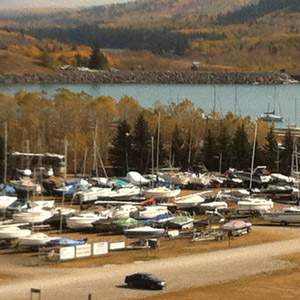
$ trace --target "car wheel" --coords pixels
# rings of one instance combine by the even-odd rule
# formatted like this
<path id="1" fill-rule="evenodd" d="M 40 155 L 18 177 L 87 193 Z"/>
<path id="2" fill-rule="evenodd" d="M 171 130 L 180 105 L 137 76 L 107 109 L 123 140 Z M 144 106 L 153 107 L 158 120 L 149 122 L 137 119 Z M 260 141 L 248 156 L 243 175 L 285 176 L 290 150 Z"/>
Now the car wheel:
<path id="1" fill-rule="evenodd" d="M 157 289 L 156 285 L 153 285 L 153 283 L 150 287 L 151 290 L 156 290 Z"/>
<path id="2" fill-rule="evenodd" d="M 129 288 L 133 288 L 133 282 L 130 281 L 128 284 Z"/>
<path id="3" fill-rule="evenodd" d="M 287 226 L 287 222 L 285 221 L 281 221 L 280 225 L 283 226 Z"/>

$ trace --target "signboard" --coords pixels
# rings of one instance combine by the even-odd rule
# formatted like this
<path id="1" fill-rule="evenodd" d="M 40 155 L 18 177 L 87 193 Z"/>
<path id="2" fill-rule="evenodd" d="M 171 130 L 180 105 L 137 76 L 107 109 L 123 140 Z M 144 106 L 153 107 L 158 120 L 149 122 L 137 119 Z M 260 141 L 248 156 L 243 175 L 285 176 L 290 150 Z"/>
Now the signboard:
<path id="1" fill-rule="evenodd" d="M 113 242 L 109 244 L 109 250 L 115 250 L 124 249 L 125 247 L 125 242 Z"/>
<path id="2" fill-rule="evenodd" d="M 91 244 L 83 244 L 85 245 L 80 245 L 76 246 L 76 258 L 85 257 L 91 256 Z"/>
<path id="3" fill-rule="evenodd" d="M 60 248 L 59 252 L 60 254 L 60 260 L 65 260 L 74 259 L 75 257 L 75 248 L 74 246 L 70 246 L 68 247 L 64 247 Z"/>
<path id="4" fill-rule="evenodd" d="M 107 254 L 108 252 L 108 242 L 96 242 L 98 243 L 93 243 L 93 255 L 100 255 Z"/>

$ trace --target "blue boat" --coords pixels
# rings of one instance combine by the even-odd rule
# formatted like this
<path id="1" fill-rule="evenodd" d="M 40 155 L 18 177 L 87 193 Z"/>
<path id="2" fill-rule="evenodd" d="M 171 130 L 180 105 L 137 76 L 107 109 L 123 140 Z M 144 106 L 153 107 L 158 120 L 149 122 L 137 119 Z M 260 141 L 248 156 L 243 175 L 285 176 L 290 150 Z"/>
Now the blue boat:
<path id="1" fill-rule="evenodd" d="M 55 246 L 59 245 L 64 246 L 72 246 L 83 245 L 87 243 L 87 238 L 79 240 L 75 240 L 67 238 L 61 238 L 59 239 L 54 239 L 49 241 L 46 245 L 49 246 Z"/>

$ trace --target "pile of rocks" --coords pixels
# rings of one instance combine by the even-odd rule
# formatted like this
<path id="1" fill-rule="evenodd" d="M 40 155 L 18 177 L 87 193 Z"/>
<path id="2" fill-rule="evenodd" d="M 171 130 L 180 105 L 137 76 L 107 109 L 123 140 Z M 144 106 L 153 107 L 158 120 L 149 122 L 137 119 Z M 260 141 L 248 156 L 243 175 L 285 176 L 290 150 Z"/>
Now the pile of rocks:
<path id="1" fill-rule="evenodd" d="M 92 83 L 110 83 L 127 84 L 125 83 L 136 84 L 142 83 L 149 84 L 277 84 L 292 83 L 296 82 L 294 79 L 285 73 L 277 72 L 264 72 L 260 73 L 256 72 L 201 72 L 194 71 L 186 72 L 147 71 L 65 71 L 67 70 L 55 73 L 47 74 L 0 74 L 0 83 L 65 83 L 69 84 Z"/>

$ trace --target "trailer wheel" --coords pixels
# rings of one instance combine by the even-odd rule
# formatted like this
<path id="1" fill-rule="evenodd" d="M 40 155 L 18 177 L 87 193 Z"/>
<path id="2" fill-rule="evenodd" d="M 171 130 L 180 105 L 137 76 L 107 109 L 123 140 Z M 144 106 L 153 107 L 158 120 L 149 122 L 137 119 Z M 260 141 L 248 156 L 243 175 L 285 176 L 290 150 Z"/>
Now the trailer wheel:
<path id="1" fill-rule="evenodd" d="M 285 221 L 281 221 L 280 224 L 282 226 L 287 226 L 288 223 Z"/>

